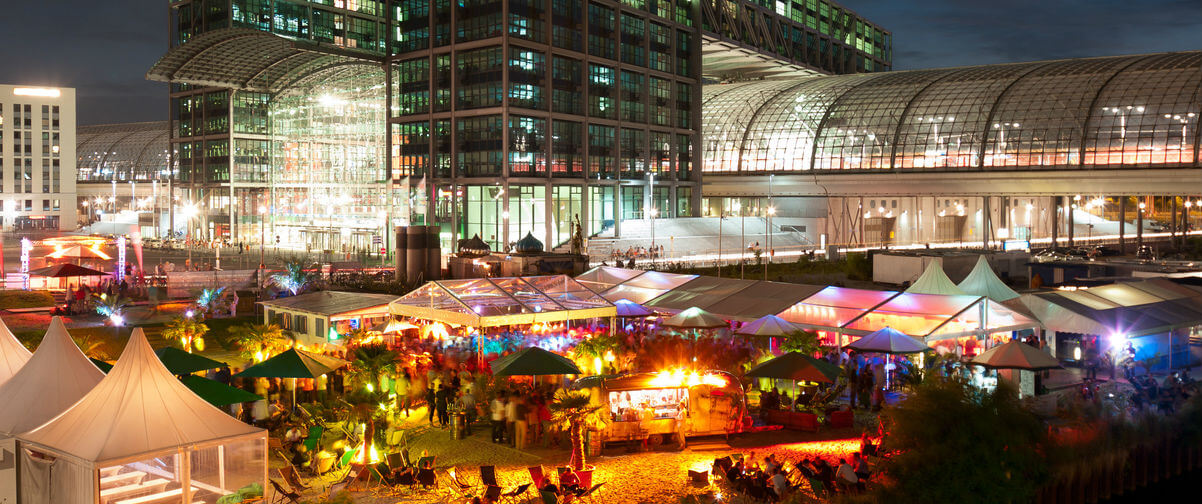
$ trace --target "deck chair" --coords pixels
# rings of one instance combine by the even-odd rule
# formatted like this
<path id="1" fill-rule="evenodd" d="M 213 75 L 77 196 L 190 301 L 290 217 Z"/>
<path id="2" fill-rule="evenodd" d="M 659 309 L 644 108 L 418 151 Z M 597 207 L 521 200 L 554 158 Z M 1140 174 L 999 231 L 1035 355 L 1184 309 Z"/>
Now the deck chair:
<path id="1" fill-rule="evenodd" d="M 500 500 L 509 502 L 520 503 L 526 501 L 525 496 L 531 486 L 531 483 L 526 483 L 520 485 L 513 490 L 502 494 L 499 497 Z M 494 498 L 493 502 L 497 502 L 498 500 Z"/>
<path id="2" fill-rule="evenodd" d="M 501 487 L 492 485 L 487 485 L 484 494 L 481 499 L 487 502 L 499 502 L 502 496 L 502 491 Z"/>
<path id="3" fill-rule="evenodd" d="M 435 465 L 436 456 L 426 456 L 419 459 L 416 465 L 417 469 L 433 469 Z"/>
<path id="4" fill-rule="evenodd" d="M 828 493 L 826 488 L 822 481 L 821 481 L 816 478 L 806 478 L 810 486 L 816 497 L 823 497 Z"/>
<path id="5" fill-rule="evenodd" d="M 297 470 L 291 463 L 278 469 L 280 475 L 282 480 L 293 489 L 304 490 L 311 488 L 312 487 L 301 479 Z"/>
<path id="6" fill-rule="evenodd" d="M 605 483 L 599 483 L 594 485 L 589 489 L 585 492 L 579 495 L 578 500 L 586 500 L 592 502 L 596 495 L 599 490 Z"/>
<path id="7" fill-rule="evenodd" d="M 371 481 L 371 473 L 370 468 L 367 464 L 351 463 L 348 475 L 347 484 L 345 488 L 348 491 L 353 491 L 352 488 L 358 484 L 362 484 L 364 490 L 369 489 Z"/>
<path id="8" fill-rule="evenodd" d="M 542 504 L 559 504 L 560 502 L 559 495 L 553 492 L 544 490 L 539 492 L 541 498 Z"/>
<path id="9" fill-rule="evenodd" d="M 401 453 L 391 453 L 386 456 L 386 461 L 389 471 L 392 472 L 408 467 L 408 466 L 403 459 Z"/>
<path id="10" fill-rule="evenodd" d="M 314 425 L 309 428 L 308 436 L 302 441 L 302 443 L 310 453 L 315 453 L 319 445 L 320 439 L 324 433 L 324 427 L 320 425 Z"/>
<path id="11" fill-rule="evenodd" d="M 436 487 L 437 485 L 436 475 L 433 469 L 429 468 L 422 468 L 418 470 L 416 477 L 417 483 L 421 485 L 423 488 L 428 489 Z"/>
<path id="12" fill-rule="evenodd" d="M 300 504 L 301 495 L 294 490 L 286 489 L 273 479 L 268 480 L 274 491 L 273 499 L 269 502 L 272 504 Z"/>
<path id="13" fill-rule="evenodd" d="M 533 486 L 537 489 L 541 489 L 544 485 L 545 481 L 545 477 L 542 466 L 531 466 L 527 468 L 530 475 Z"/>
<path id="14" fill-rule="evenodd" d="M 498 482 L 496 476 L 495 466 L 489 465 L 483 465 L 479 467 L 481 486 L 495 486 L 499 487 L 501 486 Z"/>
<path id="15" fill-rule="evenodd" d="M 445 471 L 447 483 L 446 486 L 450 489 L 452 493 L 456 494 L 461 498 L 465 498 L 469 497 L 468 491 L 474 488 L 474 486 L 465 483 L 460 480 L 455 468 L 450 468 Z"/>

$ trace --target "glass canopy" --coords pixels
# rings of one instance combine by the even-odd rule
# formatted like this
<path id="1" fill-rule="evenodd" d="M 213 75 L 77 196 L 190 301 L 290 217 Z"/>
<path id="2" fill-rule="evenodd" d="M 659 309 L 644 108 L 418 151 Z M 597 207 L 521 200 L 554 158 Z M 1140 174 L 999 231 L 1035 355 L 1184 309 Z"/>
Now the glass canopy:
<path id="1" fill-rule="evenodd" d="M 395 315 L 432 320 L 452 324 L 479 327 L 522 324 L 616 316 L 616 311 L 612 303 L 566 275 L 433 281 L 391 303 L 390 312 Z"/>

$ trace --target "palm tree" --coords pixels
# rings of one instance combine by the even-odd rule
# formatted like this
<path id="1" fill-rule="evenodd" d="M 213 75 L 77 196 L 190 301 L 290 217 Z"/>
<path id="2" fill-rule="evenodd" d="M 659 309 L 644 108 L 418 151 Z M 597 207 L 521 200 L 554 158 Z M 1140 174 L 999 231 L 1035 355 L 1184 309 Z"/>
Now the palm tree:
<path id="1" fill-rule="evenodd" d="M 91 300 L 97 313 L 111 320 L 114 326 L 122 325 L 124 321 L 123 318 L 124 311 L 129 304 L 129 299 L 119 295 L 110 295 L 102 293 L 95 293 L 91 295 Z"/>
<path id="2" fill-rule="evenodd" d="M 586 467 L 585 460 L 586 452 L 584 442 L 584 431 L 598 431 L 609 423 L 609 418 L 601 405 L 592 403 L 590 393 L 586 390 L 576 390 L 560 389 L 555 394 L 551 402 L 548 406 L 551 412 L 552 421 L 570 433 L 572 451 L 571 460 L 573 470 L 582 470 Z"/>
<path id="3" fill-rule="evenodd" d="M 365 437 L 369 446 L 375 442 L 377 423 L 387 417 L 387 410 L 380 407 L 388 403 L 388 391 L 380 389 L 377 385 L 381 376 L 395 377 L 397 360 L 400 355 L 381 343 L 357 347 L 352 352 L 353 360 L 349 368 L 348 378 L 358 385 L 353 392 L 343 398 L 352 406 L 350 413 L 353 421 L 366 424 Z"/>
<path id="4" fill-rule="evenodd" d="M 197 298 L 196 303 L 200 313 L 207 316 L 212 311 L 216 309 L 218 304 L 221 300 L 225 290 L 225 286 L 212 289 L 206 287 Z"/>
<path id="5" fill-rule="evenodd" d="M 230 328 L 230 332 L 242 350 L 241 354 L 244 358 L 253 359 L 257 357 L 263 359 L 288 347 L 289 343 L 284 334 L 283 330 L 276 324 L 247 324 Z"/>
<path id="6" fill-rule="evenodd" d="M 203 351 L 204 347 L 203 336 L 207 333 L 209 329 L 207 325 L 192 317 L 177 317 L 168 322 L 162 334 L 167 341 L 172 344 L 178 343 L 180 348 L 191 353 L 194 347 L 196 351 Z"/>
<path id="7" fill-rule="evenodd" d="M 299 262 L 291 261 L 285 263 L 283 272 L 272 275 L 271 278 L 272 282 L 282 289 L 289 291 L 292 295 L 296 295 L 305 289 L 311 281 L 311 275 L 305 269 L 305 265 Z"/>

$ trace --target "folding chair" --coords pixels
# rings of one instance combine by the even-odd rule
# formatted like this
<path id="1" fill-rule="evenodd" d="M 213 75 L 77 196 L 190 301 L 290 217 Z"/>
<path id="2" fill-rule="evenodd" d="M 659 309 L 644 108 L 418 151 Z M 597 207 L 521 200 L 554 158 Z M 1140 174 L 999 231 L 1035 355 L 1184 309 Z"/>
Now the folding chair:
<path id="1" fill-rule="evenodd" d="M 541 489 L 544 485 L 545 481 L 545 477 L 542 466 L 529 466 L 528 470 L 533 484 L 536 489 Z"/>
<path id="2" fill-rule="evenodd" d="M 479 467 L 481 486 L 494 486 L 501 487 L 496 478 L 495 466 L 489 465 L 483 465 Z"/>
<path id="3" fill-rule="evenodd" d="M 499 499 L 506 501 L 511 501 L 517 503 L 525 502 L 525 495 L 532 484 L 530 483 L 526 483 L 520 485 L 513 490 L 499 495 Z M 498 501 L 495 498 L 493 502 Z"/>
<path id="4" fill-rule="evenodd" d="M 284 488 L 277 482 L 273 479 L 268 480 L 274 491 L 273 499 L 269 502 L 272 504 L 300 504 L 301 495 L 293 490 Z"/>
<path id="5" fill-rule="evenodd" d="M 485 492 L 481 499 L 487 502 L 498 502 L 502 495 L 502 490 L 500 486 L 489 485 L 485 487 Z"/>
<path id="6" fill-rule="evenodd" d="M 386 456 L 386 462 L 390 471 L 393 472 L 408 467 L 408 466 L 403 459 L 401 453 L 391 453 Z"/>
<path id="7" fill-rule="evenodd" d="M 366 464 L 352 463 L 348 472 L 348 477 L 350 477 L 345 488 L 347 490 L 351 492 L 356 483 L 362 483 L 367 491 L 370 486 L 370 478 L 371 474 L 370 469 Z"/>
<path id="8" fill-rule="evenodd" d="M 427 456 L 419 459 L 416 465 L 417 469 L 433 469 L 435 465 L 436 456 Z"/>
<path id="9" fill-rule="evenodd" d="M 555 493 L 550 491 L 543 490 L 539 492 L 543 504 L 559 504 L 560 500 L 559 495 Z"/>
<path id="10" fill-rule="evenodd" d="M 579 495 L 577 499 L 583 500 L 587 500 L 591 503 L 595 497 L 595 495 L 598 491 L 605 483 L 598 483 L 585 492 Z"/>
<path id="11" fill-rule="evenodd" d="M 468 491 L 475 487 L 474 486 L 466 484 L 459 480 L 459 478 L 455 468 L 449 468 L 446 472 L 448 483 L 447 487 L 461 498 L 469 498 Z"/>
<path id="12" fill-rule="evenodd" d="M 437 486 L 436 475 L 433 469 L 429 468 L 419 468 L 416 477 L 417 483 L 421 485 L 424 488 L 429 489 Z"/>
<path id="13" fill-rule="evenodd" d="M 351 464 L 348 468 L 347 473 L 339 480 L 333 483 L 326 488 L 324 497 L 327 499 L 335 493 L 344 490 L 349 491 L 350 486 L 359 476 L 359 471 L 354 470 L 358 464 Z"/>
<path id="14" fill-rule="evenodd" d="M 302 490 L 307 490 L 311 486 L 302 481 L 296 468 L 290 463 L 287 465 L 278 469 L 280 475 L 282 480 L 293 489 Z"/>
<path id="15" fill-rule="evenodd" d="M 324 427 L 320 425 L 314 425 L 309 428 L 308 436 L 302 442 L 308 451 L 315 453 L 319 444 L 321 436 L 324 434 Z"/>

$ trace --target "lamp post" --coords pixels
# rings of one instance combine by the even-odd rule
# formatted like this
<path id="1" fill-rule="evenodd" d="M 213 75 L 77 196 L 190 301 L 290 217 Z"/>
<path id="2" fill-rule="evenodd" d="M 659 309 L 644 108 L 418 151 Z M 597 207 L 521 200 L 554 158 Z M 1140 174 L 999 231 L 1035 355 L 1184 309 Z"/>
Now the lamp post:
<path id="1" fill-rule="evenodd" d="M 192 220 L 198 213 L 198 209 L 194 203 L 188 202 L 182 210 L 182 215 L 185 219 L 187 226 L 185 245 L 188 251 L 188 265 L 191 266 L 192 262 L 192 245 L 191 240 Z"/>
<path id="2" fill-rule="evenodd" d="M 767 253 L 764 264 L 764 280 L 767 281 L 767 263 L 770 261 L 774 251 L 773 251 L 771 243 L 772 235 L 772 218 L 775 214 L 776 210 L 774 206 L 770 206 L 766 209 L 767 217 L 767 225 L 765 233 L 765 250 Z"/>
<path id="3" fill-rule="evenodd" d="M 651 221 L 651 243 L 650 252 L 651 260 L 653 267 L 656 262 L 655 231 L 655 221 L 658 211 L 653 205 L 648 211 Z"/>
<path id="4" fill-rule="evenodd" d="M 267 209 L 266 205 L 260 204 L 258 208 L 260 216 L 260 226 L 261 230 L 260 245 L 260 258 L 259 269 L 262 270 L 265 266 L 265 222 Z"/>

